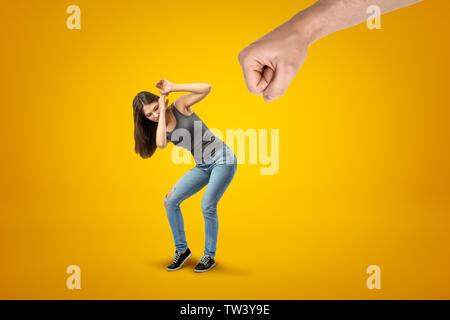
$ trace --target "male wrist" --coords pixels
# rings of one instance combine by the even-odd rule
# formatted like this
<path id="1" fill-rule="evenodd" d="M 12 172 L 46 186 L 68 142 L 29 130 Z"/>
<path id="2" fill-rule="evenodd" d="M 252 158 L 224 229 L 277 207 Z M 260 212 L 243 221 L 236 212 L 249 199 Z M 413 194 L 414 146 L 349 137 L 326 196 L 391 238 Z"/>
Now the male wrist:
<path id="1" fill-rule="evenodd" d="M 319 1 L 312 6 L 306 9 L 301 11 L 292 17 L 289 22 L 292 26 L 294 30 L 299 36 L 308 46 L 310 45 L 319 39 L 328 34 L 326 29 L 327 25 L 324 16 L 326 11 L 325 4 Z"/>

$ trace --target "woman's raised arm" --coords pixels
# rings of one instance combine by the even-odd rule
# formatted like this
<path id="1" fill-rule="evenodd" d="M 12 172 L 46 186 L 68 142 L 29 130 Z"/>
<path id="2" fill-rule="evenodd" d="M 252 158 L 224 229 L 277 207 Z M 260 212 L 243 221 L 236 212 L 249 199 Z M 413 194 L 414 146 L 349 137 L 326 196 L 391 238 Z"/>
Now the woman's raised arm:
<path id="1" fill-rule="evenodd" d="M 193 105 L 197 103 L 203 99 L 208 95 L 211 90 L 211 85 L 207 83 L 198 83 L 178 84 L 174 84 L 164 79 L 159 81 L 156 85 L 159 89 L 160 93 L 179 92 L 190 92 L 190 93 L 183 95 L 176 99 L 174 103 L 177 107 L 177 108 L 181 108 L 186 110 Z"/>

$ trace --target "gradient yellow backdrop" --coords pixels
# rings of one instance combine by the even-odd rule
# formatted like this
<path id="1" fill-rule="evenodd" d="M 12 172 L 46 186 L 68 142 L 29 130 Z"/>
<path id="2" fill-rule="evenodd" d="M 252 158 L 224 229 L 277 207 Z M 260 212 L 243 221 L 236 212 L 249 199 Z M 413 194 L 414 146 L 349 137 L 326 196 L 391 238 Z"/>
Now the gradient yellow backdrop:
<path id="1" fill-rule="evenodd" d="M 0 299 L 436 299 L 450 298 L 449 254 L 450 196 L 448 74 L 450 70 L 447 15 L 450 5 L 447 1 L 427 1 L 381 16 L 381 30 L 370 30 L 363 24 L 328 36 L 311 46 L 306 61 L 284 96 L 270 104 L 247 91 L 237 56 L 240 50 L 315 1 L 117 1 L 89 1 L 19 0 L 5 2 L 1 8 L 2 64 L 1 168 L 0 267 Z M 211 129 L 280 129 L 280 167 L 277 175 L 260 176 L 261 165 L 240 164 L 234 180 L 219 203 L 219 237 L 216 268 L 207 274 L 195 274 L 192 269 L 203 251 L 204 225 L 199 203 L 204 190 L 182 203 L 186 232 L 194 256 L 184 269 L 170 274 L 165 268 L 175 250 L 163 203 L 165 193 L 192 165 L 173 165 L 170 157 L 173 146 L 157 151 L 152 159 L 143 160 L 134 153 L 132 99 L 141 89 L 156 92 L 154 85 L 161 77 L 176 83 L 209 82 L 213 89 L 208 97 L 193 108 Z M 81 290 L 66 290 L 66 267 L 73 264 L 81 266 Z M 81 7 L 81 30 L 66 29 L 67 7 L 73 3 Z M 368 290 L 366 269 L 370 264 L 381 267 L 381 290 Z M 181 93 L 170 94 L 171 102 Z"/>

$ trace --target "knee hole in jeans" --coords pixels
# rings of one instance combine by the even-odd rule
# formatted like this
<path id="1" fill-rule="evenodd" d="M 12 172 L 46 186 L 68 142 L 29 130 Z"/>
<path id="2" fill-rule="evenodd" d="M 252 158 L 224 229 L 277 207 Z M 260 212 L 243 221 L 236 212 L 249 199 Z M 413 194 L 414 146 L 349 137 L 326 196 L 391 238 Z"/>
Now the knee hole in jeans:
<path id="1" fill-rule="evenodd" d="M 166 195 L 164 199 L 164 207 L 167 207 L 167 203 L 175 189 L 173 186 L 168 193 Z"/>

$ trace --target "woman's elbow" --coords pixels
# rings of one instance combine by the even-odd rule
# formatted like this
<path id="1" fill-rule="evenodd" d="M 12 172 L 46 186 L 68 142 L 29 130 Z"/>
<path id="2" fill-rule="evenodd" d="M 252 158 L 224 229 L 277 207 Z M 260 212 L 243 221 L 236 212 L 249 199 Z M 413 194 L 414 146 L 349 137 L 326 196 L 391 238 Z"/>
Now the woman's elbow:
<path id="1" fill-rule="evenodd" d="M 165 143 L 156 143 L 156 146 L 160 149 L 165 149 L 167 145 L 167 143 L 163 144 Z"/>

